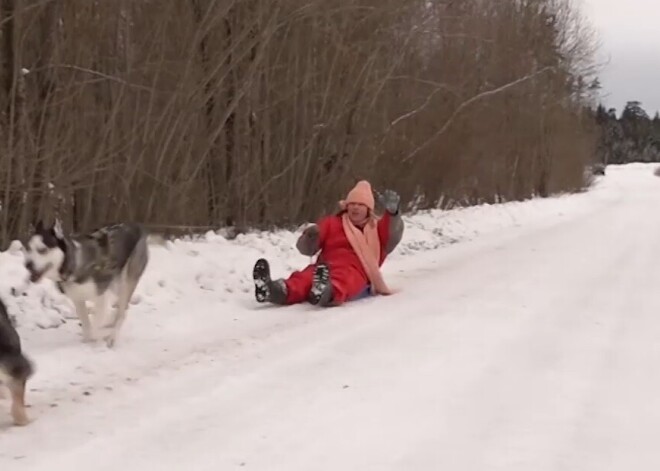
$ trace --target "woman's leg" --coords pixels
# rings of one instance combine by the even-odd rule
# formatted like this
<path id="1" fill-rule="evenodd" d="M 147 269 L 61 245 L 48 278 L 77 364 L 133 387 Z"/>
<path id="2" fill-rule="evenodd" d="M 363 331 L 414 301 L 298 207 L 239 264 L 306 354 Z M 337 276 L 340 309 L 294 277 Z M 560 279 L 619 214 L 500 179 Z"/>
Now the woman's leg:
<path id="1" fill-rule="evenodd" d="M 293 304 L 303 302 L 307 300 L 312 286 L 312 282 L 314 274 L 315 265 L 309 265 L 304 270 L 293 272 L 285 282 L 287 294 L 286 299 L 286 304 Z"/>
<path id="2" fill-rule="evenodd" d="M 256 263 L 253 270 L 253 277 L 255 285 L 255 296 L 258 303 L 268 302 L 282 305 L 299 303 L 306 300 L 311 286 L 315 266 L 311 265 L 301 271 L 294 272 L 287 280 L 281 279 L 272 280 L 271 277 L 269 263 L 264 259 L 259 259 Z"/>
<path id="3" fill-rule="evenodd" d="M 295 271 L 286 280 L 280 279 L 272 280 L 270 276 L 270 269 L 266 260 L 260 259 L 255 265 L 254 271 L 255 293 L 258 302 L 270 302 L 276 304 L 286 305 L 300 303 L 306 301 L 324 306 L 339 305 L 349 300 L 358 299 L 365 296 L 365 290 L 368 290 L 368 281 L 361 272 L 351 266 L 335 266 L 331 271 L 326 264 L 310 265 L 301 271 Z"/>
<path id="4" fill-rule="evenodd" d="M 339 305 L 349 300 L 360 297 L 368 287 L 368 281 L 361 272 L 351 266 L 335 266 L 331 269 L 326 265 L 322 263 L 317 265 L 313 277 L 310 295 L 310 302 L 315 305 L 328 306 Z"/>

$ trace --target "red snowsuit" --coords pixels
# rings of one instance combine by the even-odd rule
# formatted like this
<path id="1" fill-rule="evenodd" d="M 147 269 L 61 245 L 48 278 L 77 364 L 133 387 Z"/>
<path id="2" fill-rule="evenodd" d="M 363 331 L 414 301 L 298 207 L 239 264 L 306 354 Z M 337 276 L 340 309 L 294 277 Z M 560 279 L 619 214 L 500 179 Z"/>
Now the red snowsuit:
<path id="1" fill-rule="evenodd" d="M 345 234 L 341 214 L 323 217 L 317 224 L 319 229 L 318 246 L 321 251 L 318 258 L 317 262 L 323 261 L 329 266 L 331 282 L 333 289 L 333 304 L 340 304 L 363 292 L 369 283 L 367 275 L 357 255 L 350 244 Z M 293 304 L 305 301 L 311 289 L 315 265 L 311 264 L 301 271 L 294 272 L 285 282 L 287 286 L 287 304 Z M 386 212 L 378 222 L 377 228 L 381 249 L 379 263 L 381 267 L 387 255 L 386 246 L 390 237 L 390 214 Z"/>

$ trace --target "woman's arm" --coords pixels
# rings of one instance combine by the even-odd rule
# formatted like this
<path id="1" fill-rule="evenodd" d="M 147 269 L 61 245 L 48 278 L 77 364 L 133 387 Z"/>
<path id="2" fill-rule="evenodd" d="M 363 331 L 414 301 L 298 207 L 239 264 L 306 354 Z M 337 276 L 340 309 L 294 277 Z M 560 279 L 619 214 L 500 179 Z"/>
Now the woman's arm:
<path id="1" fill-rule="evenodd" d="M 402 239 L 404 231 L 404 223 L 400 213 L 400 196 L 395 192 L 391 190 L 387 190 L 378 195 L 379 202 L 385 209 L 385 214 L 379 221 L 379 233 L 385 232 L 384 237 L 386 242 L 385 247 L 385 253 L 390 254 L 396 247 Z"/>
<path id="2" fill-rule="evenodd" d="M 296 242 L 296 247 L 302 255 L 313 257 L 317 252 L 323 248 L 323 245 L 327 231 L 327 227 L 330 219 L 326 216 L 316 223 L 311 225 L 306 228 Z"/>

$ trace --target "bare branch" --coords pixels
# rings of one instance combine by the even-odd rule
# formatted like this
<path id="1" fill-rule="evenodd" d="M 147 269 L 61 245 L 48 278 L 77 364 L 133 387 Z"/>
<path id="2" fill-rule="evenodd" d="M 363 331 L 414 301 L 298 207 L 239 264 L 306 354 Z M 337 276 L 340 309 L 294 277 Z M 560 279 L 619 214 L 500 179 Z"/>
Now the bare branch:
<path id="1" fill-rule="evenodd" d="M 460 104 L 443 125 L 440 129 L 421 145 L 417 147 L 402 160 L 406 162 L 423 150 L 436 139 L 445 133 L 450 127 L 456 118 L 465 109 L 476 102 L 506 91 L 528 81 L 533 79 L 542 74 L 549 71 L 554 70 L 554 67 L 548 66 L 540 70 L 520 78 L 497 88 L 480 93 L 474 96 Z"/>
<path id="2" fill-rule="evenodd" d="M 103 79 L 108 80 L 136 89 L 152 92 L 154 88 L 137 84 L 131 83 L 121 78 L 95 70 L 79 66 L 68 64 L 50 64 L 42 67 L 31 69 L 28 73 L 30 74 L 50 69 L 64 69 L 77 71 L 89 74 Z"/>

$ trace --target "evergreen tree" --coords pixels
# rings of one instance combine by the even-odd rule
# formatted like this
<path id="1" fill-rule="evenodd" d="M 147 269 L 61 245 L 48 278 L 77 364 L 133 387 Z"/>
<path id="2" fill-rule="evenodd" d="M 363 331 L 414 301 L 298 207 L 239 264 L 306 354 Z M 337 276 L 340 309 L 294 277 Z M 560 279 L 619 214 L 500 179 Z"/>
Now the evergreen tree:
<path id="1" fill-rule="evenodd" d="M 597 150 L 599 161 L 608 164 L 618 164 L 638 161 L 643 162 L 660 162 L 660 114 L 656 112 L 652 120 L 639 101 L 628 101 L 622 112 L 620 118 L 617 118 L 615 108 L 606 109 L 602 104 L 597 107 L 594 116 L 596 123 L 600 129 L 600 136 Z"/>

